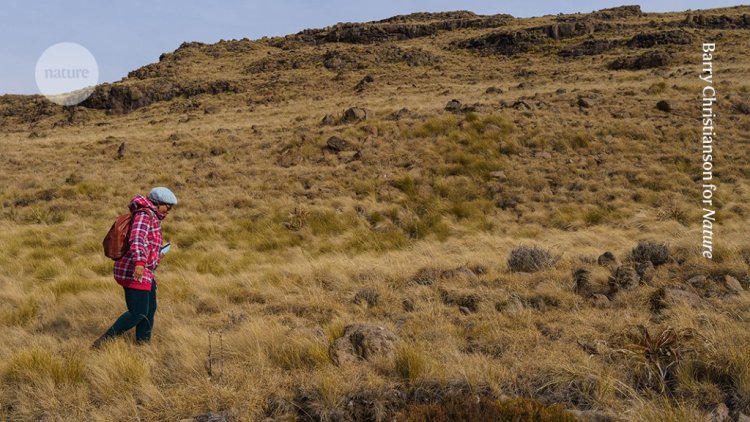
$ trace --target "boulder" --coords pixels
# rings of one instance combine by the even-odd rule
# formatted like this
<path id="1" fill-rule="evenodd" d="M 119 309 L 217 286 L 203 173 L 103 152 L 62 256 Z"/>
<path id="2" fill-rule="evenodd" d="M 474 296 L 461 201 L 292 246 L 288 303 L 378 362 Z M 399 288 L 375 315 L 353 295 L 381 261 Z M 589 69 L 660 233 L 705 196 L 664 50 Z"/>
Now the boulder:
<path id="1" fill-rule="evenodd" d="M 331 136 L 326 143 L 327 148 L 335 152 L 340 152 L 346 150 L 349 146 L 349 142 L 343 139 L 336 136 Z"/>
<path id="2" fill-rule="evenodd" d="M 459 100 L 453 99 L 446 104 L 445 109 L 446 111 L 453 112 L 460 112 L 462 108 L 462 104 Z"/>
<path id="3" fill-rule="evenodd" d="M 661 100 L 657 102 L 656 107 L 659 111 L 666 112 L 670 112 L 672 111 L 672 107 L 670 103 L 665 100 Z"/>
<path id="4" fill-rule="evenodd" d="M 739 281 L 734 277 L 730 275 L 725 275 L 722 280 L 722 284 L 730 293 L 737 294 L 744 292 L 743 288 Z"/>
<path id="5" fill-rule="evenodd" d="M 321 121 L 321 125 L 335 125 L 336 123 L 336 119 L 333 115 L 329 114 L 326 114 Z"/>
<path id="6" fill-rule="evenodd" d="M 333 342 L 330 351 L 331 358 L 338 365 L 357 362 L 361 360 L 368 360 L 377 356 L 392 356 L 395 348 L 395 343 L 398 339 L 396 335 L 387 329 L 383 327 L 370 324 L 353 324 L 345 327 L 344 334 Z"/>
<path id="7" fill-rule="evenodd" d="M 647 261 L 643 262 L 636 263 L 636 271 L 642 283 L 650 283 L 653 279 L 655 275 L 655 267 L 651 261 Z"/>
<path id="8" fill-rule="evenodd" d="M 613 253 L 608 251 L 607 251 L 598 257 L 597 261 L 598 265 L 602 266 L 619 265 L 619 263 L 617 259 Z"/>
<path id="9" fill-rule="evenodd" d="M 345 111 L 343 116 L 341 120 L 344 123 L 352 123 L 362 121 L 368 119 L 373 113 L 368 110 L 363 108 L 355 107 L 351 107 Z"/>
<path id="10" fill-rule="evenodd" d="M 626 265 L 622 265 L 617 267 L 609 279 L 610 291 L 627 290 L 638 286 L 639 282 L 639 278 L 637 273 L 632 266 Z"/>

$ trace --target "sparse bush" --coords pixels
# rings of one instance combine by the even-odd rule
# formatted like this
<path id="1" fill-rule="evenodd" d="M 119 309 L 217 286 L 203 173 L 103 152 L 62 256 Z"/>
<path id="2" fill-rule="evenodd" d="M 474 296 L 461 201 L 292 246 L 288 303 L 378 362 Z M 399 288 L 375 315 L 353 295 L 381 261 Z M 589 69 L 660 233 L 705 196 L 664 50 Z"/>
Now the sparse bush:
<path id="1" fill-rule="evenodd" d="M 354 303 L 359 304 L 365 303 L 369 306 L 373 306 L 377 305 L 379 301 L 380 295 L 377 289 L 373 288 L 363 288 L 358 291 L 355 295 L 353 301 Z"/>
<path id="2" fill-rule="evenodd" d="M 511 272 L 536 272 L 552 266 L 556 263 L 557 259 L 547 250 L 536 246 L 530 247 L 526 246 L 522 246 L 512 250 L 507 262 L 508 267 Z"/>
<path id="3" fill-rule="evenodd" d="M 669 259 L 669 247 L 665 244 L 646 241 L 642 241 L 633 249 L 631 254 L 632 260 L 636 262 L 651 261 L 654 266 L 665 264 Z"/>
<path id="4" fill-rule="evenodd" d="M 397 349 L 394 363 L 396 371 L 400 377 L 406 380 L 414 381 L 416 380 L 425 373 L 427 366 L 427 361 L 425 356 L 425 352 L 414 346 L 404 345 Z"/>
<path id="5" fill-rule="evenodd" d="M 479 397 L 464 395 L 453 395 L 443 398 L 442 402 L 431 404 L 420 404 L 410 406 L 400 412 L 393 419 L 400 422 L 419 422 L 423 421 L 440 422 L 467 421 L 524 421 L 547 422 L 574 422 L 579 420 L 559 405 L 548 407 L 539 402 L 532 399 L 521 398 L 502 401 L 496 401 L 486 397 Z"/>

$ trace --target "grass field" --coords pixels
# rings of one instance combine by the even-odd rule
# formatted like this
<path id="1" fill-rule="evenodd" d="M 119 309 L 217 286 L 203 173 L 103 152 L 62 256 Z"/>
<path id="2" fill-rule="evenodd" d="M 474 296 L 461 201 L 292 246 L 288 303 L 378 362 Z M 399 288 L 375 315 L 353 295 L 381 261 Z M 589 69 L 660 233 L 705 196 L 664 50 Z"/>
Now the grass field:
<path id="1" fill-rule="evenodd" d="M 617 16 L 575 15 L 566 18 L 594 22 L 589 33 L 505 44 L 526 49 L 513 54 L 464 46 L 464 41 L 564 22 L 566 17 L 510 18 L 494 27 L 473 27 L 466 23 L 422 37 L 374 42 L 309 42 L 304 36 L 185 45 L 113 85 L 128 95 L 104 97 L 112 110 L 89 107 L 58 108 L 40 97 L 0 96 L 0 344 L 0 420 L 182 420 L 212 412 L 234 420 L 454 420 L 489 415 L 557 420 L 699 421 L 726 410 L 728 419 L 750 414 L 750 319 L 748 217 L 748 111 L 747 7 L 717 10 Z M 132 197 L 160 184 L 172 188 L 180 202 L 163 223 L 165 239 L 174 245 L 157 272 L 159 306 L 151 345 L 137 347 L 129 334 L 94 352 L 88 347 L 125 309 L 122 290 L 111 278 L 112 262 L 102 254 L 101 239 Z M 714 154 L 717 220 L 712 260 L 701 258 L 701 42 L 716 42 L 717 136 Z M 336 342 L 351 324 L 373 324 L 392 332 L 396 339 L 386 352 L 345 363 L 333 358 Z M 667 52 L 667 63 L 635 70 L 611 70 L 612 61 L 651 52 Z M 512 252 L 533 246 L 550 255 L 536 271 L 515 271 Z M 596 54 L 566 57 L 560 51 L 603 39 L 614 46 Z M 633 252 L 648 241 L 669 255 L 665 262 Z M 639 34 L 659 34 L 657 46 L 638 47 L 631 41 Z M 653 262 L 653 273 L 628 282 L 638 263 Z M 368 109 L 366 120 L 344 121 L 349 107 Z M 178 94 L 164 101 L 151 96 L 178 84 Z M 610 250 L 619 263 L 598 265 L 599 256 Z M 687 16 L 727 16 L 729 20 L 685 21 Z M 674 41 L 668 31 L 683 31 L 689 41 Z M 444 110 L 452 98 L 463 103 L 457 111 Z M 670 102 L 671 111 L 656 110 L 660 99 Z M 334 147 L 333 135 L 347 142 Z"/>

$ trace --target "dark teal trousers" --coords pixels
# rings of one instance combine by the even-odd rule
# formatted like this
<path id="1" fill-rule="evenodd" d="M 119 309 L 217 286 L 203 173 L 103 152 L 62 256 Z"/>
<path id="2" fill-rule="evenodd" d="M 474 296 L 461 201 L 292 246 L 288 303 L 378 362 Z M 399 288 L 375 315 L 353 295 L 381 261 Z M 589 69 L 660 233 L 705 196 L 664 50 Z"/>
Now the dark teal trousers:
<path id="1" fill-rule="evenodd" d="M 126 305 L 128 310 L 119 317 L 106 333 L 107 337 L 119 336 L 135 326 L 135 333 L 136 341 L 140 343 L 146 343 L 150 341 L 152 330 L 154 323 L 154 318 L 157 307 L 156 292 L 156 283 L 154 280 L 151 291 L 124 288 L 125 299 Z"/>

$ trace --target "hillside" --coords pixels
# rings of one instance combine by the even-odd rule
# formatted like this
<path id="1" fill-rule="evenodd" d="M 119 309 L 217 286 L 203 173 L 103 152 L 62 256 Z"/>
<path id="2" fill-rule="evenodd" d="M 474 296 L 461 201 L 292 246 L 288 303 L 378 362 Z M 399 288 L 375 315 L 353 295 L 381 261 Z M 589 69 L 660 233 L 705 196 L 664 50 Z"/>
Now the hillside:
<path id="1" fill-rule="evenodd" d="M 0 328 L 0 420 L 181 420 L 211 413 L 233 420 L 422 420 L 437 415 L 447 418 L 542 414 L 541 420 L 746 420 L 750 414 L 750 294 L 748 225 L 750 97 L 748 45 L 750 6 L 656 14 L 627 6 L 589 13 L 519 19 L 506 14 L 483 16 L 466 11 L 411 14 L 368 23 L 344 23 L 275 38 L 185 43 L 113 84 L 102 84 L 79 106 L 62 108 L 40 96 L 0 95 Z M 139 348 L 128 336 L 93 352 L 88 346 L 125 309 L 121 289 L 111 279 L 112 262 L 101 253 L 101 238 L 132 197 L 158 185 L 170 186 L 181 201 L 164 222 L 165 239 L 174 244 L 158 271 L 159 303 L 152 345 Z M 702 258 L 704 239 L 701 137 L 702 43 L 715 43 L 712 85 L 717 92 L 713 170 L 712 259 Z"/>

